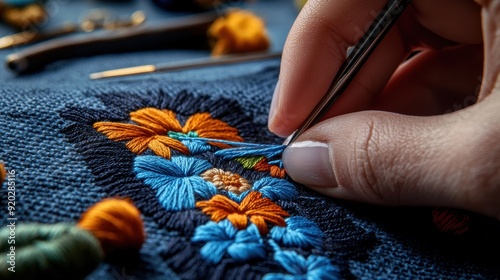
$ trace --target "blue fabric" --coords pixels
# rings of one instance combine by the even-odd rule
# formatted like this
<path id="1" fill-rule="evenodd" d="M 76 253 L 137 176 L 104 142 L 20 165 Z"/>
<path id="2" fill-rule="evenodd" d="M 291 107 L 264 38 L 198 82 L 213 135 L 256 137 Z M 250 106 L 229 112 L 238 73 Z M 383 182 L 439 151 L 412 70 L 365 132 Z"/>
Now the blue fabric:
<path id="1" fill-rule="evenodd" d="M 128 258 L 106 260 L 87 279 L 261 279 L 265 274 L 276 275 L 287 274 L 292 268 L 285 269 L 272 257 L 263 260 L 241 264 L 226 256 L 217 266 L 207 262 L 199 252 L 204 245 L 189 241 L 196 227 L 210 222 L 207 216 L 192 210 L 166 215 L 163 209 L 145 207 L 155 199 L 155 193 L 127 174 L 117 174 L 113 177 L 105 177 L 107 168 L 124 168 L 123 164 L 133 162 L 131 153 L 122 152 L 111 160 L 93 155 L 96 151 L 82 149 L 92 144 L 70 132 L 89 127 L 87 133 L 95 133 L 88 124 L 93 117 L 105 114 L 119 119 L 127 109 L 138 108 L 144 104 L 159 104 L 163 93 L 184 98 L 186 92 L 195 96 L 209 96 L 213 101 L 199 101 L 199 106 L 209 107 L 222 98 L 236 103 L 249 127 L 244 138 L 254 142 L 281 143 L 282 139 L 275 138 L 266 131 L 268 109 L 279 70 L 279 60 L 274 60 L 230 66 L 94 81 L 88 79 L 89 73 L 110 69 L 153 63 L 175 61 L 209 55 L 207 51 L 158 50 L 145 52 L 103 55 L 54 63 L 41 72 L 19 77 L 5 70 L 0 72 L 0 158 L 8 168 L 16 170 L 16 215 L 19 223 L 32 221 L 45 223 L 76 222 L 86 208 L 103 198 L 119 194 L 139 196 L 143 203 L 138 207 L 143 210 L 147 239 L 138 256 Z M 296 198 L 277 202 L 292 216 L 300 216 L 315 223 L 323 233 L 324 250 L 319 257 L 314 250 L 295 249 L 309 265 L 328 259 L 335 268 L 315 272 L 319 278 L 326 271 L 338 272 L 342 279 L 500 279 L 500 223 L 495 220 L 471 214 L 471 230 L 465 234 L 455 235 L 437 231 L 433 225 L 430 208 L 388 208 L 345 202 L 320 196 L 304 188 L 299 188 Z M 102 5 L 112 7 L 114 11 L 127 14 L 136 9 L 145 9 L 152 21 L 183 15 L 158 10 L 147 0 L 111 2 L 55 0 L 49 26 L 70 19 L 76 20 L 83 9 Z M 270 29 L 273 49 L 280 50 L 296 14 L 291 0 L 263 0 L 245 5 L 264 17 Z M 4 184 L 0 197 L 0 223 L 3 227 L 7 222 L 7 191 Z M 122 146 L 109 141 L 108 151 L 125 151 Z M 169 105 L 180 107 L 183 100 L 177 100 Z M 13 50 L 2 50 L 0 54 L 4 57 Z M 2 26 L 0 34 L 6 34 L 9 30 Z M 126 107 L 120 107 L 121 102 L 127 103 Z"/>

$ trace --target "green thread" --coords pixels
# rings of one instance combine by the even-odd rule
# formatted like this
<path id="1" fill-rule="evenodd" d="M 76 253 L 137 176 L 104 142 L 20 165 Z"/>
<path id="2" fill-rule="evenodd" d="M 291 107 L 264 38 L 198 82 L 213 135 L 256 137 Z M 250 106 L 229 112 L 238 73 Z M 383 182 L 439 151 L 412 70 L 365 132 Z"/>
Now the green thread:
<path id="1" fill-rule="evenodd" d="M 169 137 L 174 139 L 179 140 L 186 137 L 193 138 L 197 138 L 199 137 L 198 133 L 194 131 L 190 131 L 187 133 L 178 132 L 174 131 L 170 131 L 167 133 Z"/>
<path id="2" fill-rule="evenodd" d="M 6 226 L 0 230 L 0 254 L 3 258 L 0 262 L 0 279 L 82 279 L 96 267 L 104 257 L 98 240 L 90 233 L 72 224 L 62 223 L 52 225 L 40 224 L 26 224 Z M 14 240 L 15 244 L 9 244 L 9 240 Z"/>
<path id="3" fill-rule="evenodd" d="M 265 157 L 263 156 L 253 156 L 249 157 L 240 157 L 233 159 L 243 165 L 243 167 L 247 169 L 251 169 Z"/>

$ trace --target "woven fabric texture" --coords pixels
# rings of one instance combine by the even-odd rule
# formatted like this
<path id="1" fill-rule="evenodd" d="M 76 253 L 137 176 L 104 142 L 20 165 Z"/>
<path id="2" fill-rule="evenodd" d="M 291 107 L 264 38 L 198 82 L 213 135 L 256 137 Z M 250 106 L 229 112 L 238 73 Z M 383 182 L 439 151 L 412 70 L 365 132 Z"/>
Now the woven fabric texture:
<path id="1" fill-rule="evenodd" d="M 279 72 L 279 60 L 274 60 L 174 73 L 158 74 L 91 82 L 85 77 L 91 72 L 166 60 L 178 60 L 206 55 L 203 51 L 170 50 L 111 55 L 69 60 L 51 65 L 42 72 L 20 77 L 4 72 L 0 73 L 0 136 L 0 159 L 8 169 L 15 170 L 17 223 L 39 222 L 43 223 L 76 222 L 88 207 L 106 197 L 129 196 L 143 214 L 147 240 L 137 255 L 109 257 L 87 279 L 392 279 L 500 279 L 500 222 L 467 212 L 468 230 L 460 234 L 441 231 L 433 222 L 433 208 L 388 208 L 347 202 L 324 197 L 286 179 L 272 177 L 270 173 L 246 169 L 236 162 L 222 159 L 207 151 L 215 147 L 196 147 L 200 152 L 186 156 L 172 148 L 172 159 L 160 159 L 151 148 L 137 154 L 126 147 L 127 141 L 114 141 L 94 127 L 95 122 L 133 123 L 129 114 L 145 108 L 171 110 L 182 125 L 196 113 L 207 112 L 211 117 L 236 128 L 245 142 L 278 144 L 283 141 L 266 130 L 268 109 Z M 231 195 L 221 192 L 241 205 L 245 201 L 264 199 L 269 207 L 260 211 L 273 214 L 265 217 L 264 225 L 257 220 L 236 230 L 234 218 L 216 222 L 206 207 L 217 198 L 211 188 L 196 187 L 204 183 L 199 174 L 213 167 L 220 167 L 249 181 L 248 188 L 258 194 Z M 295 14 L 291 1 L 269 0 L 250 6 L 267 18 L 275 49 L 280 48 Z M 180 189 L 189 184 L 193 185 L 193 200 L 189 202 L 183 194 L 173 203 L 176 192 L 161 192 L 163 186 L 159 182 L 165 182 Z M 0 197 L 0 225 L 7 225 L 7 190 L 4 184 Z M 181 169 L 160 180 L 150 171 L 173 163 Z M 278 224 L 286 220 L 286 228 Z M 174 139 L 180 134 L 168 134 Z M 277 186 L 277 190 L 265 186 Z"/>

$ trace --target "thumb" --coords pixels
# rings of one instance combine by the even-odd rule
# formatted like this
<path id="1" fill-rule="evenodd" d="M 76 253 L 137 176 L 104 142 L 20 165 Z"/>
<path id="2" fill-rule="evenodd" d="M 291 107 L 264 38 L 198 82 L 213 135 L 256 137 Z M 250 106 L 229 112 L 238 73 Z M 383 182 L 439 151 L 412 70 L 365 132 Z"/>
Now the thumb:
<path id="1" fill-rule="evenodd" d="M 455 207 L 464 208 L 465 189 L 457 184 L 465 185 L 474 178 L 466 178 L 467 174 L 456 170 L 467 170 L 462 159 L 465 147 L 456 133 L 461 127 L 453 114 L 430 117 L 414 117 L 385 112 L 368 111 L 340 116 L 320 123 L 307 131 L 286 149 L 283 155 L 284 168 L 292 179 L 328 196 L 351 200 L 387 205 L 422 205 Z"/>

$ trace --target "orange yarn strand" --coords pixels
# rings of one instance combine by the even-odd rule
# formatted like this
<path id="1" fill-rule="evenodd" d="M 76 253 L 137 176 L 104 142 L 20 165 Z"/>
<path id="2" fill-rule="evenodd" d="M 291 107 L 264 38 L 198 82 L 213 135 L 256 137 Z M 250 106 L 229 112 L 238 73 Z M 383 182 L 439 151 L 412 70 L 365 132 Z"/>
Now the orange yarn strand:
<path id="1" fill-rule="evenodd" d="M 110 253 L 118 249 L 127 249 L 139 250 L 144 242 L 145 236 L 143 225 L 139 210 L 127 199 L 105 199 L 100 202 L 90 207 L 82 216 L 78 224 L 79 227 L 92 233 L 100 242 L 102 248 L 105 253 Z"/>

